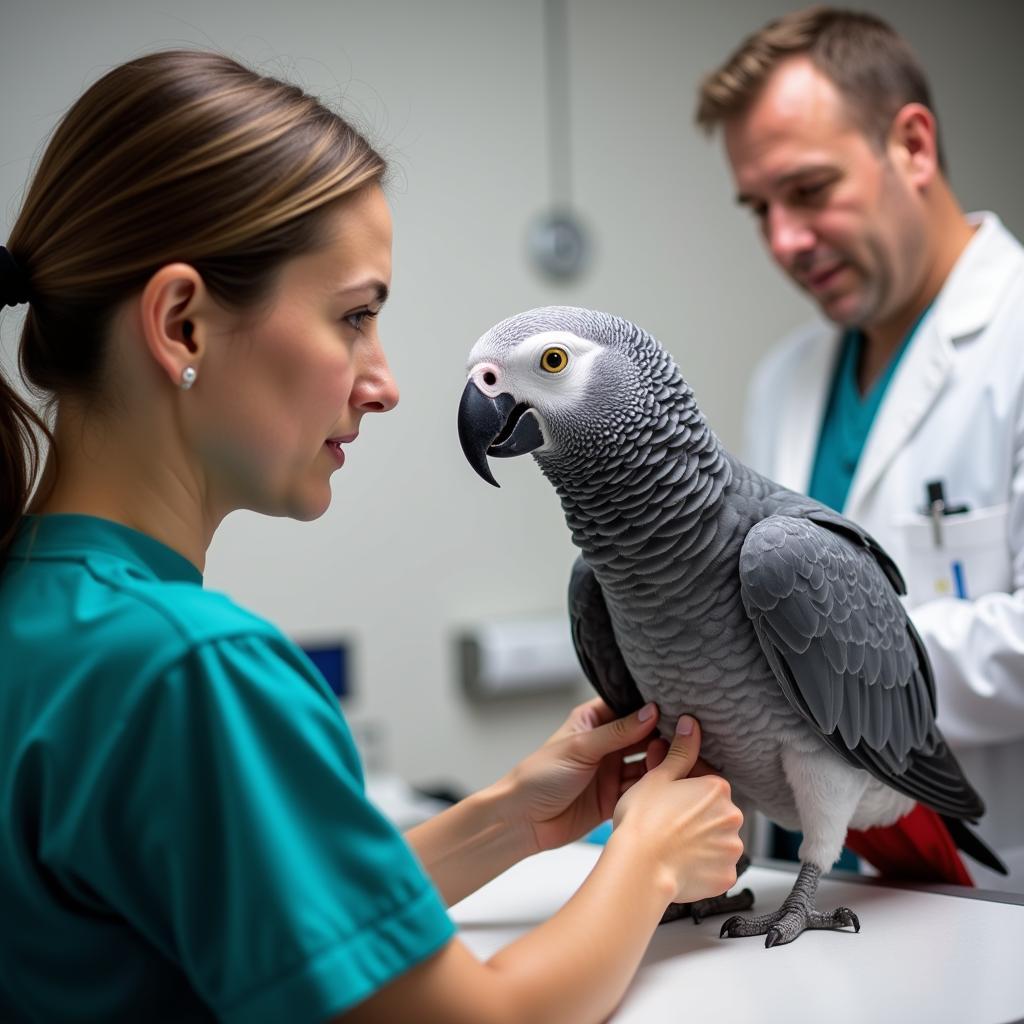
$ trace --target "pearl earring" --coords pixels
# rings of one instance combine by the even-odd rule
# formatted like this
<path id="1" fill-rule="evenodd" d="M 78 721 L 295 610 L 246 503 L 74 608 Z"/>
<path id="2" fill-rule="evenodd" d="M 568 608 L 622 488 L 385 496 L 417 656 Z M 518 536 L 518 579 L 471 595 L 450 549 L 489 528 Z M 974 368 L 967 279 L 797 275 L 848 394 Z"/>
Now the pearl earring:
<path id="1" fill-rule="evenodd" d="M 196 369 L 191 365 L 186 367 L 181 371 L 180 384 L 180 389 L 186 391 L 190 389 L 196 381 L 197 375 Z"/>

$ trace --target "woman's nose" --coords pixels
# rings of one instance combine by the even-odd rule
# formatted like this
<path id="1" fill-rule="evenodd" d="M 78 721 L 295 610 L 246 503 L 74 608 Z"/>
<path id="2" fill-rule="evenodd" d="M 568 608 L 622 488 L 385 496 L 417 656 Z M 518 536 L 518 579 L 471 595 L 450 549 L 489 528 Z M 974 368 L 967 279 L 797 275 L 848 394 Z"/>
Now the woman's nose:
<path id="1" fill-rule="evenodd" d="M 395 408 L 399 400 L 399 390 L 382 351 L 378 349 L 372 362 L 359 376 L 353 388 L 352 402 L 363 412 L 386 412 Z"/>

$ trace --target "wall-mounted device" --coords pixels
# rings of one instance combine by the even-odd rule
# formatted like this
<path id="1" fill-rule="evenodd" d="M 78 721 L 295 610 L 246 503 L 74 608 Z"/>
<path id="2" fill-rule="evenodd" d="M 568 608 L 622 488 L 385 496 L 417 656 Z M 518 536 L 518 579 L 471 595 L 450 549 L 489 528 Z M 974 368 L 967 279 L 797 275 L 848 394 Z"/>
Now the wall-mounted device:
<path id="1" fill-rule="evenodd" d="M 568 619 L 562 615 L 487 622 L 461 631 L 456 638 L 457 656 L 462 685 L 474 697 L 485 698 L 574 689 L 582 683 L 583 675 L 572 643 Z"/>

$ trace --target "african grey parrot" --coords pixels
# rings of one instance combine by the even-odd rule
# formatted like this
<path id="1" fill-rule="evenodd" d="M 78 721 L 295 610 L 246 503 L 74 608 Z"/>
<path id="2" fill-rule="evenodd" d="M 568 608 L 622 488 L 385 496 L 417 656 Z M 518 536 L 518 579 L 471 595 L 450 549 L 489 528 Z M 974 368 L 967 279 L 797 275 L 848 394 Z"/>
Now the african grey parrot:
<path id="1" fill-rule="evenodd" d="M 850 829 L 865 830 L 928 814 L 954 862 L 953 877 L 971 884 L 952 842 L 999 871 L 1000 861 L 962 822 L 979 818 L 984 808 L 935 724 L 935 688 L 926 651 L 897 596 L 905 589 L 896 565 L 866 532 L 831 509 L 764 478 L 728 453 L 708 427 L 674 361 L 649 334 L 624 319 L 585 309 L 551 306 L 515 315 L 488 330 L 473 347 L 459 413 L 459 435 L 466 458 L 480 475 L 495 485 L 486 459 L 531 453 L 558 493 L 574 542 L 583 552 L 572 572 L 569 600 L 574 642 L 586 675 L 609 705 L 622 715 L 650 700 L 658 703 L 663 731 L 683 712 L 697 716 L 702 728 L 702 757 L 731 782 L 735 802 L 803 835 L 797 881 L 779 910 L 749 919 L 730 917 L 722 936 L 765 935 L 768 946 L 791 941 L 806 929 L 860 927 L 849 908 L 820 913 L 814 903 L 820 875 L 835 863 Z"/>

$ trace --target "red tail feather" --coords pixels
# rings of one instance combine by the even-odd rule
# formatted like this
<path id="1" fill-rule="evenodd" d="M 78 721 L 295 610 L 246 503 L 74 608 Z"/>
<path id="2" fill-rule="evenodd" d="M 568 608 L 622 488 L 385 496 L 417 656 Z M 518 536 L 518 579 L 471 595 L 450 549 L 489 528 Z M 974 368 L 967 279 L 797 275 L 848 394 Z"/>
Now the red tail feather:
<path id="1" fill-rule="evenodd" d="M 878 870 L 882 878 L 927 883 L 946 883 L 969 886 L 974 884 L 942 819 L 935 811 L 918 803 L 911 812 L 890 826 L 847 831 L 846 845 Z"/>

